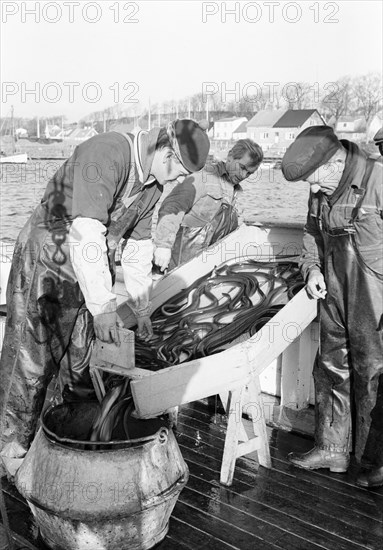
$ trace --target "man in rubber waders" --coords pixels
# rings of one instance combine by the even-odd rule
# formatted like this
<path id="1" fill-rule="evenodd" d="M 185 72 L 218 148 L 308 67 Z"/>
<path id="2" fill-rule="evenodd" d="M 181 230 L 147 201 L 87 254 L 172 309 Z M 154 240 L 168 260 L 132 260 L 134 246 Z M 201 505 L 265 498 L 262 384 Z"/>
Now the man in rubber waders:
<path id="1" fill-rule="evenodd" d="M 94 335 L 103 342 L 119 344 L 118 327 L 121 323 L 116 312 L 116 296 L 113 291 L 114 255 L 117 247 L 122 240 L 121 265 L 130 305 L 137 318 L 138 336 L 147 340 L 152 334 L 149 299 L 153 253 L 151 229 L 153 211 L 165 184 L 183 179 L 204 166 L 209 150 L 209 140 L 204 130 L 194 120 L 184 119 L 170 123 L 166 128 L 156 128 L 133 135 L 111 132 L 98 135 L 79 145 L 71 156 L 50 180 L 42 200 L 21 232 L 16 243 L 7 292 L 7 321 L 0 365 L 0 405 L 1 457 L 12 476 L 33 439 L 49 381 L 56 375 L 65 401 L 88 399 L 94 395 L 88 368 Z"/>
<path id="2" fill-rule="evenodd" d="M 212 162 L 207 164 L 203 170 L 186 178 L 184 185 L 177 185 L 164 200 L 160 208 L 154 243 L 156 247 L 154 254 L 154 263 L 162 270 L 171 269 L 192 258 L 208 246 L 223 238 L 238 227 L 238 214 L 236 204 L 238 194 L 242 191 L 240 182 L 249 177 L 257 170 L 263 159 L 262 148 L 250 139 L 244 139 L 238 141 L 229 152 L 226 161 Z"/>
<path id="3" fill-rule="evenodd" d="M 315 447 L 307 453 L 291 453 L 288 458 L 294 465 L 308 469 L 326 468 L 333 472 L 347 472 L 350 460 L 350 450 L 354 449 L 356 459 L 363 467 L 357 480 L 360 485 L 371 486 L 383 485 L 383 435 L 379 438 L 371 420 L 382 407 L 383 391 L 378 391 L 379 379 L 383 372 L 383 168 L 382 162 L 367 157 L 355 143 L 338 139 L 329 126 L 313 126 L 302 131 L 286 152 L 282 162 L 282 172 L 288 181 L 304 180 L 310 184 L 309 208 L 305 230 L 300 266 L 310 298 L 319 299 L 320 333 L 319 349 L 314 367 L 316 415 Z"/>

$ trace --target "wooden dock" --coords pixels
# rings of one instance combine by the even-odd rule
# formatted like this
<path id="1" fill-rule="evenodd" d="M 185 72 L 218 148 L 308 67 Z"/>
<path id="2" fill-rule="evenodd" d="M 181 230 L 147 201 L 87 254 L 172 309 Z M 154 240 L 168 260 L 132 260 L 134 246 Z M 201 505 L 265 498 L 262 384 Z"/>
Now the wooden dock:
<path id="1" fill-rule="evenodd" d="M 272 456 L 272 469 L 259 467 L 255 454 L 237 460 L 233 485 L 227 488 L 219 484 L 220 469 L 226 428 L 225 417 L 211 399 L 183 405 L 180 412 L 177 436 L 179 445 L 190 470 L 190 476 L 187 486 L 182 492 L 171 517 L 168 535 L 155 550 L 274 550 L 278 549 L 289 550 L 381 550 L 383 546 L 383 488 L 368 490 L 358 488 L 355 484 L 357 469 L 353 462 L 348 474 L 331 474 L 328 470 L 306 471 L 291 466 L 286 458 L 289 451 L 306 451 L 314 445 L 311 438 L 269 426 L 267 430 Z M 39 539 L 37 529 L 25 503 L 12 487 L 7 484 L 5 494 L 12 528 L 19 538 L 15 548 L 21 549 L 21 537 L 28 542 L 26 548 L 47 550 Z"/>

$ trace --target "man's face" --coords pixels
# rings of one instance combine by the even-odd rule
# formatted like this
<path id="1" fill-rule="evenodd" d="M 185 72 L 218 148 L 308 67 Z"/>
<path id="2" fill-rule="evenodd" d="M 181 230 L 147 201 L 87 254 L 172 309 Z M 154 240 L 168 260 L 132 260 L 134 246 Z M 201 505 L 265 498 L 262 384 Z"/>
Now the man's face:
<path id="1" fill-rule="evenodd" d="M 309 176 L 305 179 L 310 185 L 310 189 L 312 193 L 317 193 L 321 190 L 324 195 L 332 195 L 335 190 L 338 186 L 343 173 L 344 164 L 337 161 L 330 161 L 317 168 L 314 173 Z"/>
<path id="2" fill-rule="evenodd" d="M 189 173 L 183 165 L 179 161 L 170 147 L 166 147 L 160 150 L 156 150 L 154 156 L 152 164 L 151 173 L 161 185 L 165 185 L 176 180 L 182 182 Z"/>
<path id="3" fill-rule="evenodd" d="M 258 167 L 251 158 L 247 151 L 242 157 L 238 159 L 234 159 L 230 152 L 226 161 L 226 170 L 228 174 L 230 182 L 234 185 L 238 184 L 249 176 L 256 171 Z"/>

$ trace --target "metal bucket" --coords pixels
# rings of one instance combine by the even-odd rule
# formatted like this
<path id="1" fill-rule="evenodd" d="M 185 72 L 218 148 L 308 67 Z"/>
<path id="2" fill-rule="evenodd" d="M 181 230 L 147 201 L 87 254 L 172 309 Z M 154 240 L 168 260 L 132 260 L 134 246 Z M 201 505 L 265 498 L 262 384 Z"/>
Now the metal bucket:
<path id="1" fill-rule="evenodd" d="M 166 420 L 158 419 L 144 420 L 130 419 L 128 426 L 132 439 L 125 441 L 118 440 L 102 444 L 86 441 L 94 417 L 98 409 L 98 403 L 88 403 L 63 404 L 47 410 L 42 419 L 42 425 L 16 476 L 16 485 L 19 491 L 27 500 L 45 542 L 54 550 L 146 550 L 160 542 L 166 536 L 170 516 L 180 492 L 187 482 L 188 471 L 173 433 L 166 426 Z"/>

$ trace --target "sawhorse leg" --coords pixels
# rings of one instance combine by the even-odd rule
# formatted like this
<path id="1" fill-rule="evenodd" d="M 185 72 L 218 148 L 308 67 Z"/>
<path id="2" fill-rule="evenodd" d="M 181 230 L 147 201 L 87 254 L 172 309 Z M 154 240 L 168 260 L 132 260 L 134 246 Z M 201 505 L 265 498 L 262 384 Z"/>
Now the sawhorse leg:
<path id="1" fill-rule="evenodd" d="M 259 378 L 253 377 L 245 386 L 220 394 L 221 400 L 225 408 L 228 419 L 227 430 L 222 461 L 220 483 L 228 486 L 232 484 L 236 460 L 239 457 L 250 453 L 256 450 L 258 453 L 258 458 L 260 465 L 271 469 L 271 461 L 265 422 L 262 400 L 259 382 Z M 257 414 L 252 414 L 252 425 L 254 436 L 249 438 L 244 427 L 242 416 L 243 402 L 243 393 L 247 386 L 250 403 L 256 407 Z"/>

